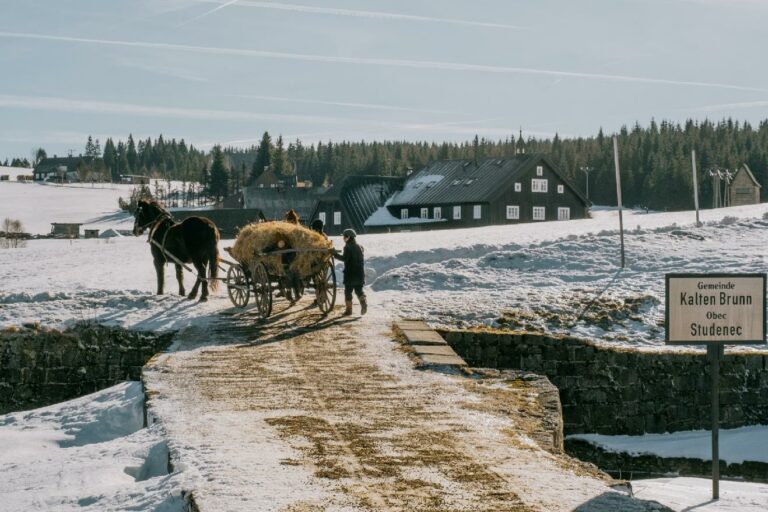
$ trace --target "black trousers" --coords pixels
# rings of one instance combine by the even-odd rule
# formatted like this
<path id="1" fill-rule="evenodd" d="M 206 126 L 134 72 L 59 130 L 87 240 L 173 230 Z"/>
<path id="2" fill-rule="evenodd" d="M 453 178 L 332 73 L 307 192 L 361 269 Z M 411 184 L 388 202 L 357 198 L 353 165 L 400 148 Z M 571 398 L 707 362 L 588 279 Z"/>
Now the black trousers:
<path id="1" fill-rule="evenodd" d="M 357 295 L 358 299 L 365 297 L 363 290 L 363 285 L 345 285 L 345 289 L 344 294 L 346 301 L 351 301 L 353 297 L 353 291 Z"/>

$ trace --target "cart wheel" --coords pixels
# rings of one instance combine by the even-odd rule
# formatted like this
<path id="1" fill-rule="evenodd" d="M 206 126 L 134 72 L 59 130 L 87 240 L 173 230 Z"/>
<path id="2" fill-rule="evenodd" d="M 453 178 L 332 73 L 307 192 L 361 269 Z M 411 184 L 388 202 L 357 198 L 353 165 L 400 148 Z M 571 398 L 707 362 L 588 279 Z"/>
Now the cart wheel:
<path id="1" fill-rule="evenodd" d="M 229 297 L 234 305 L 241 308 L 245 307 L 248 304 L 250 296 L 250 281 L 243 270 L 239 265 L 233 265 L 228 268 L 226 279 L 227 289 Z"/>
<path id="2" fill-rule="evenodd" d="M 314 276 L 317 304 L 322 313 L 327 314 L 333 309 L 336 299 L 336 291 L 337 287 L 335 269 L 330 261 L 326 261 L 318 272 Z"/>
<path id="3" fill-rule="evenodd" d="M 256 263 L 253 268 L 251 274 L 254 296 L 254 300 L 260 319 L 265 320 L 271 314 L 272 308 L 272 288 L 266 268 L 263 263 Z"/>

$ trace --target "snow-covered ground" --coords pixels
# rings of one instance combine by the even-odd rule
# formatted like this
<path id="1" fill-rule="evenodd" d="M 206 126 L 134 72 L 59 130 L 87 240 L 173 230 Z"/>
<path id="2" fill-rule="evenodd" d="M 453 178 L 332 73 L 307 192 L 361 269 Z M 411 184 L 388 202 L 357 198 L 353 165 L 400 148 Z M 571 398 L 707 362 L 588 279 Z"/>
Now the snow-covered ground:
<path id="1" fill-rule="evenodd" d="M 0 415 L 0 509 L 10 511 L 75 511 L 136 510 L 166 512 L 181 512 L 183 503 L 178 483 L 178 474 L 168 475 L 168 448 L 159 425 L 143 428 L 143 396 L 141 382 L 127 382 L 80 398 L 38 410 Z"/>
<path id="2" fill-rule="evenodd" d="M 767 265 L 763 254 L 768 238 L 768 222 L 763 220 L 768 204 L 702 211 L 703 227 L 693 227 L 693 212 L 659 213 L 625 212 L 627 269 L 619 269 L 618 213 L 609 209 L 595 211 L 593 219 L 456 230 L 359 236 L 368 262 L 378 276 L 371 286 L 376 303 L 396 316 L 421 316 L 434 325 L 506 325 L 575 333 L 601 342 L 653 349 L 664 348 L 662 325 L 665 272 L 764 272 Z M 191 302 L 175 295 L 176 285 L 171 268 L 166 270 L 166 296 L 154 296 L 155 278 L 146 238 L 125 237 L 107 240 L 31 240 L 24 248 L 0 250 L 0 327 L 34 321 L 56 327 L 83 319 L 138 329 L 165 330 L 209 323 L 217 314 L 232 307 L 224 290 L 215 294 L 208 303 Z M 2 496 L 12 496 L 22 511 L 56 508 L 47 499 L 56 500 L 62 510 L 81 504 L 88 510 L 144 510 L 141 500 L 156 500 L 172 512 L 178 499 L 172 477 L 156 475 L 140 483 L 119 468 L 139 466 L 142 453 L 159 444 L 161 433 L 148 429 L 113 434 L 109 423 L 98 423 L 96 418 L 108 418 L 99 407 L 118 398 L 84 398 L 75 406 L 64 404 L 41 410 L 0 417 L 0 442 L 17 447 L 0 455 L 3 473 Z M 128 229 L 133 219 L 117 211 L 117 197 L 127 195 L 130 185 L 106 189 L 0 182 L 0 217 L 19 218 L 30 232 L 48 233 L 52 221 L 83 222 L 87 227 Z M 707 501 L 707 481 L 678 479 L 641 484 L 642 499 L 656 499 L 680 509 Z M 768 486 L 736 487 L 724 482 L 724 499 L 701 510 L 768 510 Z M 70 419 L 82 415 L 75 423 L 92 426 L 91 432 L 103 432 L 112 440 L 74 446 L 67 436 L 77 436 Z M 669 491 L 682 481 L 687 491 Z M 186 289 L 191 288 L 192 276 L 186 274 Z M 725 499 L 732 491 L 734 500 Z"/>
<path id="3" fill-rule="evenodd" d="M 611 452 L 624 452 L 634 455 L 648 454 L 666 458 L 679 457 L 711 460 L 711 431 L 698 430 L 659 434 L 647 434 L 639 436 L 586 434 L 576 434 L 569 436 L 569 439 L 582 439 Z M 752 461 L 768 463 L 768 426 L 755 425 L 731 429 L 719 429 L 720 459 L 729 464 Z"/>

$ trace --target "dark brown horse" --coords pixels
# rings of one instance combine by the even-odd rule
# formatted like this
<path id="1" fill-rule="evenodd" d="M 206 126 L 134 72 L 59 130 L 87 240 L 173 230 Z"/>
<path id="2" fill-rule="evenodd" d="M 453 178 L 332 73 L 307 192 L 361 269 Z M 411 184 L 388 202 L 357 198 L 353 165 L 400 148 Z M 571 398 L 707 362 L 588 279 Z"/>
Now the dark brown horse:
<path id="1" fill-rule="evenodd" d="M 171 215 L 156 201 L 140 200 L 134 215 L 135 219 L 133 234 L 138 237 L 149 227 L 149 240 L 157 276 L 157 294 L 163 294 L 164 284 L 164 266 L 168 261 L 175 264 L 180 296 L 185 294 L 183 279 L 183 266 L 179 263 L 192 263 L 197 271 L 197 279 L 188 298 L 193 299 L 197 296 L 198 288 L 202 284 L 201 301 L 207 301 L 209 280 L 205 279 L 207 266 L 210 272 L 210 289 L 216 291 L 219 258 L 218 245 L 220 234 L 214 223 L 205 217 L 190 217 L 180 222 L 176 222 Z"/>

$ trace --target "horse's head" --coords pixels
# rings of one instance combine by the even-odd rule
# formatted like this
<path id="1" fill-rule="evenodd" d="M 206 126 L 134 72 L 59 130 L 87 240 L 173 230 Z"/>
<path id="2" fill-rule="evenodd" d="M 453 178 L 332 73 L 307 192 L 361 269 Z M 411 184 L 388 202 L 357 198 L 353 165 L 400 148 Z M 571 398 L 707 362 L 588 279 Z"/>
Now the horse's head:
<path id="1" fill-rule="evenodd" d="M 138 202 L 134 217 L 135 220 L 133 230 L 134 236 L 140 236 L 145 230 L 162 216 L 166 213 L 157 203 L 143 199 Z"/>

